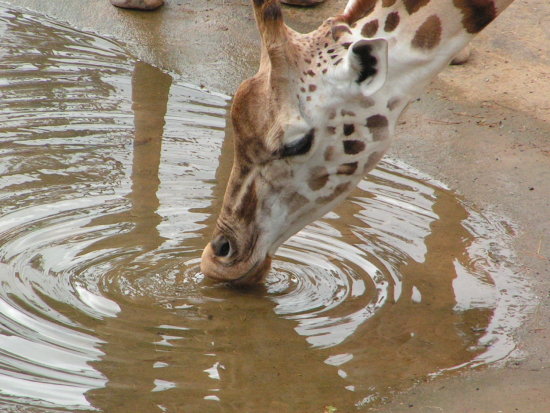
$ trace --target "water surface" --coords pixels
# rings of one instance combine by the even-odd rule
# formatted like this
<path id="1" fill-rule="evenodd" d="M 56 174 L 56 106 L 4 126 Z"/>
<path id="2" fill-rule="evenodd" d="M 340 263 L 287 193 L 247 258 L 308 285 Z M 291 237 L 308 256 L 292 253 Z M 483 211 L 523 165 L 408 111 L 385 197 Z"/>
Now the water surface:
<path id="1" fill-rule="evenodd" d="M 94 35 L 79 32 L 40 17 L 4 8 L 0 10 L 0 225 L 0 403 L 12 411 L 199 412 L 321 412 L 330 405 L 347 412 L 372 405 L 413 384 L 456 369 L 479 366 L 502 359 L 514 350 L 513 332 L 520 322 L 525 287 L 512 270 L 509 242 L 512 227 L 496 217 L 474 211 L 441 184 L 395 160 L 385 160 L 340 207 L 291 238 L 279 250 L 265 284 L 255 289 L 236 289 L 206 281 L 198 269 L 200 254 L 209 237 L 231 165 L 231 137 L 226 122 L 229 97 L 179 82 L 178 77 L 131 58 L 120 44 Z"/>

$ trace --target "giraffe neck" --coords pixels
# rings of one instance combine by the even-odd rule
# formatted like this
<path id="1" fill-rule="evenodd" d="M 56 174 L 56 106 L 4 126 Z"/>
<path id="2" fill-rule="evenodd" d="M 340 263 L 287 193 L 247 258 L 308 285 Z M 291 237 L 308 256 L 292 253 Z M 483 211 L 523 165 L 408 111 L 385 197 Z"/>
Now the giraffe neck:
<path id="1" fill-rule="evenodd" d="M 463 18 L 461 21 L 462 27 L 469 32 L 476 33 L 480 31 L 515 0 L 349 0 L 344 12 L 339 18 L 347 23 L 352 24 L 372 14 L 379 8 L 405 11 L 407 15 L 411 16 L 421 10 L 433 13 L 440 12 L 447 13 L 457 8 L 462 14 Z"/>
<path id="2" fill-rule="evenodd" d="M 416 96 L 438 72 L 442 70 L 459 51 L 480 31 L 510 4 L 514 0 L 358 0 L 350 0 L 342 16 L 336 18 L 350 25 L 352 33 L 350 37 L 379 38 L 387 39 L 388 45 L 388 72 L 386 84 L 381 92 L 387 96 L 402 97 L 404 101 Z"/>

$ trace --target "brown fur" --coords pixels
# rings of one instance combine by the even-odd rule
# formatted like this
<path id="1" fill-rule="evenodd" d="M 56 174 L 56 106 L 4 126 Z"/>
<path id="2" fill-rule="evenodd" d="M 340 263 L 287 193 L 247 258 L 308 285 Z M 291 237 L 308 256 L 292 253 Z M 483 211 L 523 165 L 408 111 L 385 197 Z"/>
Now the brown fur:
<path id="1" fill-rule="evenodd" d="M 402 0 L 408 13 L 412 14 L 416 12 L 422 7 L 426 6 L 430 1 L 431 0 Z M 447 1 L 449 0 L 444 0 Z"/>
<path id="2" fill-rule="evenodd" d="M 379 23 L 377 19 L 376 19 L 369 22 L 364 25 L 361 32 L 362 36 L 369 38 L 374 37 L 379 27 Z"/>
<path id="3" fill-rule="evenodd" d="M 343 143 L 345 153 L 350 155 L 354 155 L 359 153 L 365 150 L 365 143 L 361 141 L 355 140 L 345 140 Z"/>
<path id="4" fill-rule="evenodd" d="M 385 116 L 381 115 L 373 115 L 367 119 L 366 125 L 371 133 L 374 141 L 380 141 L 389 138 L 388 124 L 388 120 Z"/>
<path id="5" fill-rule="evenodd" d="M 397 12 L 391 12 L 393 13 L 389 13 L 386 19 L 384 27 L 384 31 L 387 32 L 391 32 L 396 29 L 400 21 L 399 13 Z"/>
<path id="6" fill-rule="evenodd" d="M 355 132 L 355 126 L 352 124 L 344 124 L 343 129 L 343 131 L 345 136 L 349 136 Z"/>
<path id="7" fill-rule="evenodd" d="M 467 32 L 472 33 L 477 33 L 489 24 L 497 16 L 497 11 L 493 0 L 453 0 L 454 5 L 461 10 L 463 16 L 462 23 Z"/>
<path id="8" fill-rule="evenodd" d="M 335 147 L 333 146 L 328 146 L 326 150 L 324 155 L 324 159 L 327 161 L 331 161 L 334 157 L 335 153 Z"/>
<path id="9" fill-rule="evenodd" d="M 337 174 L 350 175 L 354 174 L 358 167 L 358 162 L 352 162 L 350 163 L 346 163 L 339 166 L 337 170 Z"/>
<path id="10" fill-rule="evenodd" d="M 329 177 L 328 170 L 324 167 L 314 167 L 310 172 L 310 177 L 308 180 L 308 184 L 309 188 L 315 191 L 320 189 L 324 187 L 328 181 Z"/>
<path id="11" fill-rule="evenodd" d="M 442 28 L 440 18 L 436 15 L 432 15 L 427 18 L 424 22 L 417 30 L 411 44 L 415 48 L 420 49 L 424 49 L 429 50 L 435 48 L 439 44 L 441 40 Z"/>

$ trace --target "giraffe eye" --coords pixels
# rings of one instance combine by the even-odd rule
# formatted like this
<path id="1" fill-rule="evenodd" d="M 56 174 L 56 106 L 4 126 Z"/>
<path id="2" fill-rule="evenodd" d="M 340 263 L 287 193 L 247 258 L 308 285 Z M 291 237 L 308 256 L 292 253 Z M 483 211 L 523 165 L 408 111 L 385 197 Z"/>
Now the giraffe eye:
<path id="1" fill-rule="evenodd" d="M 314 129 L 312 129 L 306 134 L 302 138 L 290 143 L 283 146 L 281 157 L 284 158 L 289 157 L 306 154 L 311 148 L 313 143 L 314 137 Z"/>

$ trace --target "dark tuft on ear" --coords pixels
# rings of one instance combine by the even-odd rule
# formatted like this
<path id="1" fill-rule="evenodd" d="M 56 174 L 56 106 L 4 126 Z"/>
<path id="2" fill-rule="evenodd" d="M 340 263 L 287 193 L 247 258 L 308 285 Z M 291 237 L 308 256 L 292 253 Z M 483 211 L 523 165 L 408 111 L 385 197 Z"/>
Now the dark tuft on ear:
<path id="1" fill-rule="evenodd" d="M 358 56 L 360 63 L 361 69 L 358 77 L 356 81 L 358 84 L 364 81 L 368 78 L 375 75 L 377 72 L 376 66 L 378 61 L 376 57 L 372 54 L 373 50 L 371 45 L 362 43 L 364 44 L 357 44 L 353 46 L 352 51 L 354 53 Z"/>

